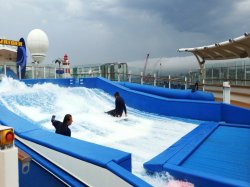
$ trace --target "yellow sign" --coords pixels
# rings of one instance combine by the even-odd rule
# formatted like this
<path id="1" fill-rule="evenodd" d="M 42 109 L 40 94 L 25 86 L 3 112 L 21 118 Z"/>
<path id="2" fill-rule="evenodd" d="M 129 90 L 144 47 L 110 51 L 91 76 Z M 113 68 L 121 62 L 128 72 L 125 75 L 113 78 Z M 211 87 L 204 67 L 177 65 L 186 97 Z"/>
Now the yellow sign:
<path id="1" fill-rule="evenodd" d="M 22 42 L 10 40 L 4 39 L 0 39 L 0 44 L 5 45 L 18 46 L 22 46 L 23 45 Z"/>

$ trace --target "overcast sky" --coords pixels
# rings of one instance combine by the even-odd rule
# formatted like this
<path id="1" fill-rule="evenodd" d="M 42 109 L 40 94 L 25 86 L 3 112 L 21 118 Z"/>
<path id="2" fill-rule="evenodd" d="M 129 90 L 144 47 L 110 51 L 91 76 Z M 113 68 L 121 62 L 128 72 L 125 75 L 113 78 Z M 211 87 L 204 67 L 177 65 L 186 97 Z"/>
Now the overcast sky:
<path id="1" fill-rule="evenodd" d="M 0 38 L 3 37 L 13 40 L 18 40 L 22 37 L 26 40 L 29 32 L 33 29 L 42 29 L 47 34 L 49 41 L 49 47 L 47 56 L 44 63 L 52 63 L 53 60 L 67 53 L 70 59 L 71 65 L 83 64 L 119 62 L 128 62 L 142 60 L 146 59 L 146 54 L 150 52 L 150 58 L 157 59 L 165 57 L 170 58 L 186 56 L 190 56 L 192 54 L 176 52 L 178 48 L 193 47 L 208 45 L 220 42 L 243 35 L 246 32 L 250 32 L 250 0 L 0 0 L 1 7 L 0 28 Z M 31 60 L 29 53 L 29 62 Z"/>

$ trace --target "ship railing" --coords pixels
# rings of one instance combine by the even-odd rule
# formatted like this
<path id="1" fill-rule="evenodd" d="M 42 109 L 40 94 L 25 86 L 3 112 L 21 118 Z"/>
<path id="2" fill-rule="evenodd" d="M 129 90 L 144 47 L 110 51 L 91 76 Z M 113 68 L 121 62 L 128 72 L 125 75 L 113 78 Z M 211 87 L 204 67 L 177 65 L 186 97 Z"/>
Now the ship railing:
<path id="1" fill-rule="evenodd" d="M 67 78 L 71 77 L 75 78 L 98 77 L 103 77 L 113 81 L 123 82 L 123 81 L 141 84 L 150 85 L 169 88 L 178 89 L 189 89 L 197 82 L 200 90 L 205 90 L 207 85 L 222 85 L 226 81 L 230 83 L 230 85 L 237 86 L 250 86 L 250 77 L 246 76 L 240 79 L 236 77 L 229 77 L 228 79 L 222 78 L 219 79 L 215 77 L 209 78 L 208 77 L 203 80 L 197 75 L 199 71 L 195 72 L 189 73 L 185 75 L 172 75 L 160 76 L 156 74 L 151 74 L 143 75 L 143 73 L 133 73 L 132 71 L 126 72 L 122 72 L 118 70 L 117 72 L 107 72 L 103 73 L 100 69 L 95 70 L 93 67 L 91 71 L 79 72 L 73 72 L 72 69 L 69 75 L 65 76 L 64 70 L 65 69 L 50 65 L 31 65 L 27 65 L 25 69 L 25 76 L 22 76 L 24 70 L 20 66 L 18 67 L 14 65 L 0 65 L 0 79 L 4 76 L 12 77 L 18 79 L 26 79 L 49 78 Z"/>

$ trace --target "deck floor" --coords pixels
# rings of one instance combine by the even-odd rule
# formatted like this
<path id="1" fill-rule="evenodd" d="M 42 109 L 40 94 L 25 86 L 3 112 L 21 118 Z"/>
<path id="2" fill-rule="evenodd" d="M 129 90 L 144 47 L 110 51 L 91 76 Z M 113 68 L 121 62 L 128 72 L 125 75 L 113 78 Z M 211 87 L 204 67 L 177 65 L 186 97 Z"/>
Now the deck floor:
<path id="1" fill-rule="evenodd" d="M 248 182 L 250 183 L 250 128 L 243 128 L 228 126 L 219 126 L 207 139 L 182 165 L 182 166 L 186 168 L 193 169 L 225 177 Z"/>

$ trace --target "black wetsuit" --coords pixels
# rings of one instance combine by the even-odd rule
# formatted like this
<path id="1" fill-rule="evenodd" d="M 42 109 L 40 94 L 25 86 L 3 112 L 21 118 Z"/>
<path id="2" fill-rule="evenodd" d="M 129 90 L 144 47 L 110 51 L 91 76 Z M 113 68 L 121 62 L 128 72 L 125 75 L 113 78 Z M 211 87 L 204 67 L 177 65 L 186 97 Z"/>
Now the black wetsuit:
<path id="1" fill-rule="evenodd" d="M 116 109 L 115 107 L 116 114 L 117 116 L 121 116 L 123 112 L 124 109 L 125 115 L 127 113 L 125 103 L 122 97 L 121 98 L 120 96 L 116 98 L 115 103 Z"/>
<path id="2" fill-rule="evenodd" d="M 119 117 L 117 116 L 122 116 L 123 111 L 124 111 L 126 115 L 127 113 L 126 106 L 124 101 L 122 97 L 121 98 L 120 96 L 116 98 L 115 103 L 115 109 L 107 112 L 108 114 L 114 116 Z"/>
<path id="3" fill-rule="evenodd" d="M 63 135 L 68 136 L 70 137 L 71 135 L 71 131 L 68 126 L 68 125 L 56 120 L 53 120 L 52 123 L 53 125 L 56 129 L 55 133 L 56 132 L 58 134 L 59 134 Z"/>

